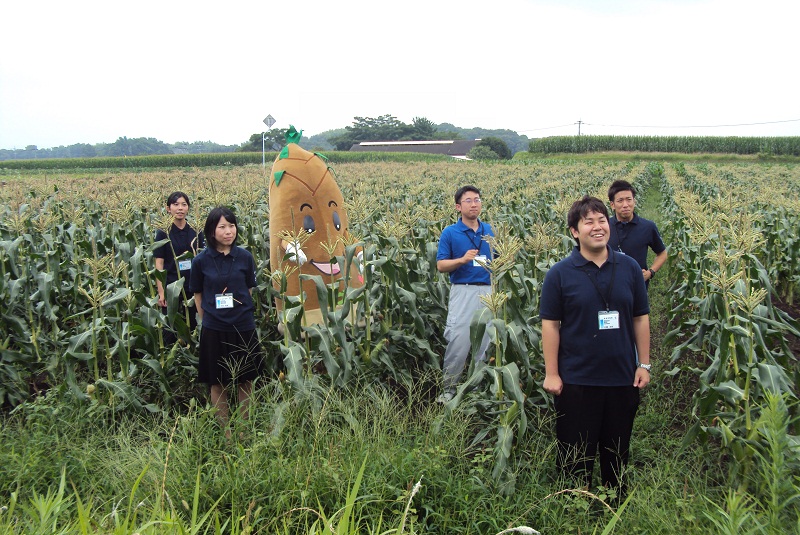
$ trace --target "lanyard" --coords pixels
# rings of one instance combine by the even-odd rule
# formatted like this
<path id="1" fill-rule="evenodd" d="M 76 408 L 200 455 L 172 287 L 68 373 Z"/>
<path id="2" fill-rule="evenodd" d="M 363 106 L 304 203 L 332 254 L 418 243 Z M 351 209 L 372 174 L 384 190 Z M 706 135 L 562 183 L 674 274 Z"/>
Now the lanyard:
<path id="1" fill-rule="evenodd" d="M 213 259 L 217 274 L 218 278 L 223 280 L 224 284 L 224 289 L 222 290 L 223 294 L 228 288 L 229 278 L 233 268 L 234 257 L 232 255 L 231 257 L 230 266 L 228 270 L 224 275 L 224 280 L 219 266 L 217 262 L 219 256 L 214 256 Z M 222 256 L 223 264 L 224 265 L 226 256 L 230 256 L 230 255 L 219 254 Z"/>
<path id="2" fill-rule="evenodd" d="M 480 235 L 478 232 L 474 231 L 475 236 L 470 235 L 468 231 L 472 230 L 468 228 L 465 233 L 470 240 L 473 246 L 480 252 L 483 240 L 482 241 L 483 233 L 483 224 L 479 222 L 479 227 Z M 477 245 L 476 243 L 474 237 L 478 238 Z"/>
<path id="3" fill-rule="evenodd" d="M 617 250 L 621 252 L 623 251 L 622 248 L 624 242 L 629 236 L 631 232 L 630 227 L 632 220 L 630 222 L 624 223 L 620 221 L 616 221 L 615 226 L 616 234 L 618 243 L 617 244 Z M 623 236 L 621 229 L 625 229 L 626 231 Z"/>
<path id="4" fill-rule="evenodd" d="M 604 297 L 596 281 L 592 276 L 589 270 L 583 270 L 588 276 L 590 281 L 595 288 L 601 298 L 605 302 L 606 311 L 610 310 L 610 297 L 612 293 L 615 277 L 616 263 L 614 257 L 615 252 L 611 249 L 609 249 L 610 253 L 608 260 L 612 265 L 611 280 L 605 296 Z M 599 274 L 600 270 L 599 267 L 596 273 Z"/>

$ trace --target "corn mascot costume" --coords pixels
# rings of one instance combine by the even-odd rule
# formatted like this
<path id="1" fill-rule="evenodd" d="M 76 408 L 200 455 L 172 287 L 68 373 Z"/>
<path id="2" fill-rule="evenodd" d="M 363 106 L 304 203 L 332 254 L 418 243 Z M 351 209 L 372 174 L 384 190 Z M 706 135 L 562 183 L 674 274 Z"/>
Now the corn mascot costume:
<path id="1" fill-rule="evenodd" d="M 304 292 L 303 323 L 307 325 L 323 323 L 323 312 L 320 307 L 317 286 L 313 280 L 301 280 L 300 274 L 320 276 L 324 284 L 337 289 L 340 296 L 344 294 L 345 284 L 351 287 L 363 287 L 363 279 L 360 271 L 363 254 L 359 247 L 358 258 L 351 257 L 353 267 L 348 274 L 336 259 L 345 256 L 345 242 L 348 232 L 348 220 L 342 193 L 324 156 L 304 150 L 297 143 L 303 134 L 291 126 L 286 135 L 287 144 L 273 162 L 269 186 L 269 215 L 270 267 L 273 274 L 282 272 L 286 277 L 273 277 L 273 284 L 276 290 L 288 296 L 299 296 Z M 282 332 L 284 320 L 291 322 L 291 316 L 283 317 L 284 301 L 278 297 L 275 304 L 279 314 L 279 327 Z M 341 308 L 341 300 L 333 309 Z M 339 286 L 332 286 L 335 281 L 339 281 Z M 327 302 L 322 308 L 329 310 Z"/>

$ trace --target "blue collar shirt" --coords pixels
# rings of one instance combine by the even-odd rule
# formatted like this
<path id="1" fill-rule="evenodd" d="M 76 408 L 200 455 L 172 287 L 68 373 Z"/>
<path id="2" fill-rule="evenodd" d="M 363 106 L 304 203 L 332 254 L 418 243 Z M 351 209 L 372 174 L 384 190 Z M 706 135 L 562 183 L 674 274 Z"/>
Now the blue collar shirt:
<path id="1" fill-rule="evenodd" d="M 446 227 L 440 237 L 437 253 L 436 261 L 457 259 L 463 257 L 469 249 L 479 249 L 479 255 L 485 256 L 487 261 L 492 261 L 492 251 L 489 243 L 484 240 L 483 236 L 494 236 L 491 226 L 487 223 L 478 220 L 479 225 L 477 231 L 471 230 L 460 218 L 457 222 Z M 471 262 L 464 265 L 449 273 L 451 284 L 490 284 L 491 280 L 490 272 L 484 267 L 475 265 Z"/>

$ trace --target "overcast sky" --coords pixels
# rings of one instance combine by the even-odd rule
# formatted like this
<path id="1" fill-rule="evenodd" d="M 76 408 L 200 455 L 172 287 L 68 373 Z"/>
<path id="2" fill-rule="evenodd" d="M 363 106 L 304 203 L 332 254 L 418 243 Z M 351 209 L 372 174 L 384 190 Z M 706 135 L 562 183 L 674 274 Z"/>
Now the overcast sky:
<path id="1" fill-rule="evenodd" d="M 681 135 L 800 135 L 800 110 L 798 62 L 799 0 L 456 0 L 406 0 L 398 3 L 367 0 L 153 1 L 17 0 L 3 4 L 0 37 L 0 148 L 49 147 L 79 143 L 110 143 L 121 137 L 153 137 L 165 142 L 201 141 L 238 145 L 267 127 L 261 121 L 270 113 L 280 129 L 292 124 L 309 135 L 353 124 L 353 118 L 390 114 L 409 124 L 417 116 L 458 126 L 509 129 L 531 137 L 563 135 L 586 134 Z"/>

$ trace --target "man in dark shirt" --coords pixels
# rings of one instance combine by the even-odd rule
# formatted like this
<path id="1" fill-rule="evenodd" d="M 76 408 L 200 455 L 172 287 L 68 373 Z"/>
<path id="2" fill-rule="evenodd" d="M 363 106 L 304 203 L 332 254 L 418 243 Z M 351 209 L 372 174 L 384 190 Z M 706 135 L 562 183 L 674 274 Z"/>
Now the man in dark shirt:
<path id="1" fill-rule="evenodd" d="M 636 192 L 634 188 L 629 182 L 622 180 L 616 180 L 609 188 L 608 197 L 615 216 L 610 218 L 609 222 L 611 232 L 609 244 L 613 250 L 632 257 L 641 267 L 643 276 L 647 284 L 664 264 L 669 256 L 654 222 L 640 217 L 635 213 L 636 199 Z M 648 248 L 652 249 L 656 256 L 652 265 L 648 267 L 647 262 Z"/>
<path id="2" fill-rule="evenodd" d="M 619 487 L 622 494 L 622 472 L 629 457 L 630 439 L 642 389 L 650 382 L 650 354 L 649 303 L 646 289 L 636 262 L 608 247 L 609 226 L 607 208 L 600 199 L 587 196 L 573 204 L 568 215 L 569 229 L 577 245 L 571 254 L 554 265 L 546 274 L 541 291 L 542 347 L 545 364 L 544 390 L 554 395 L 559 466 L 564 474 L 578 479 L 585 487 L 591 484 L 595 456 L 599 453 L 601 482 L 608 487 Z"/>

